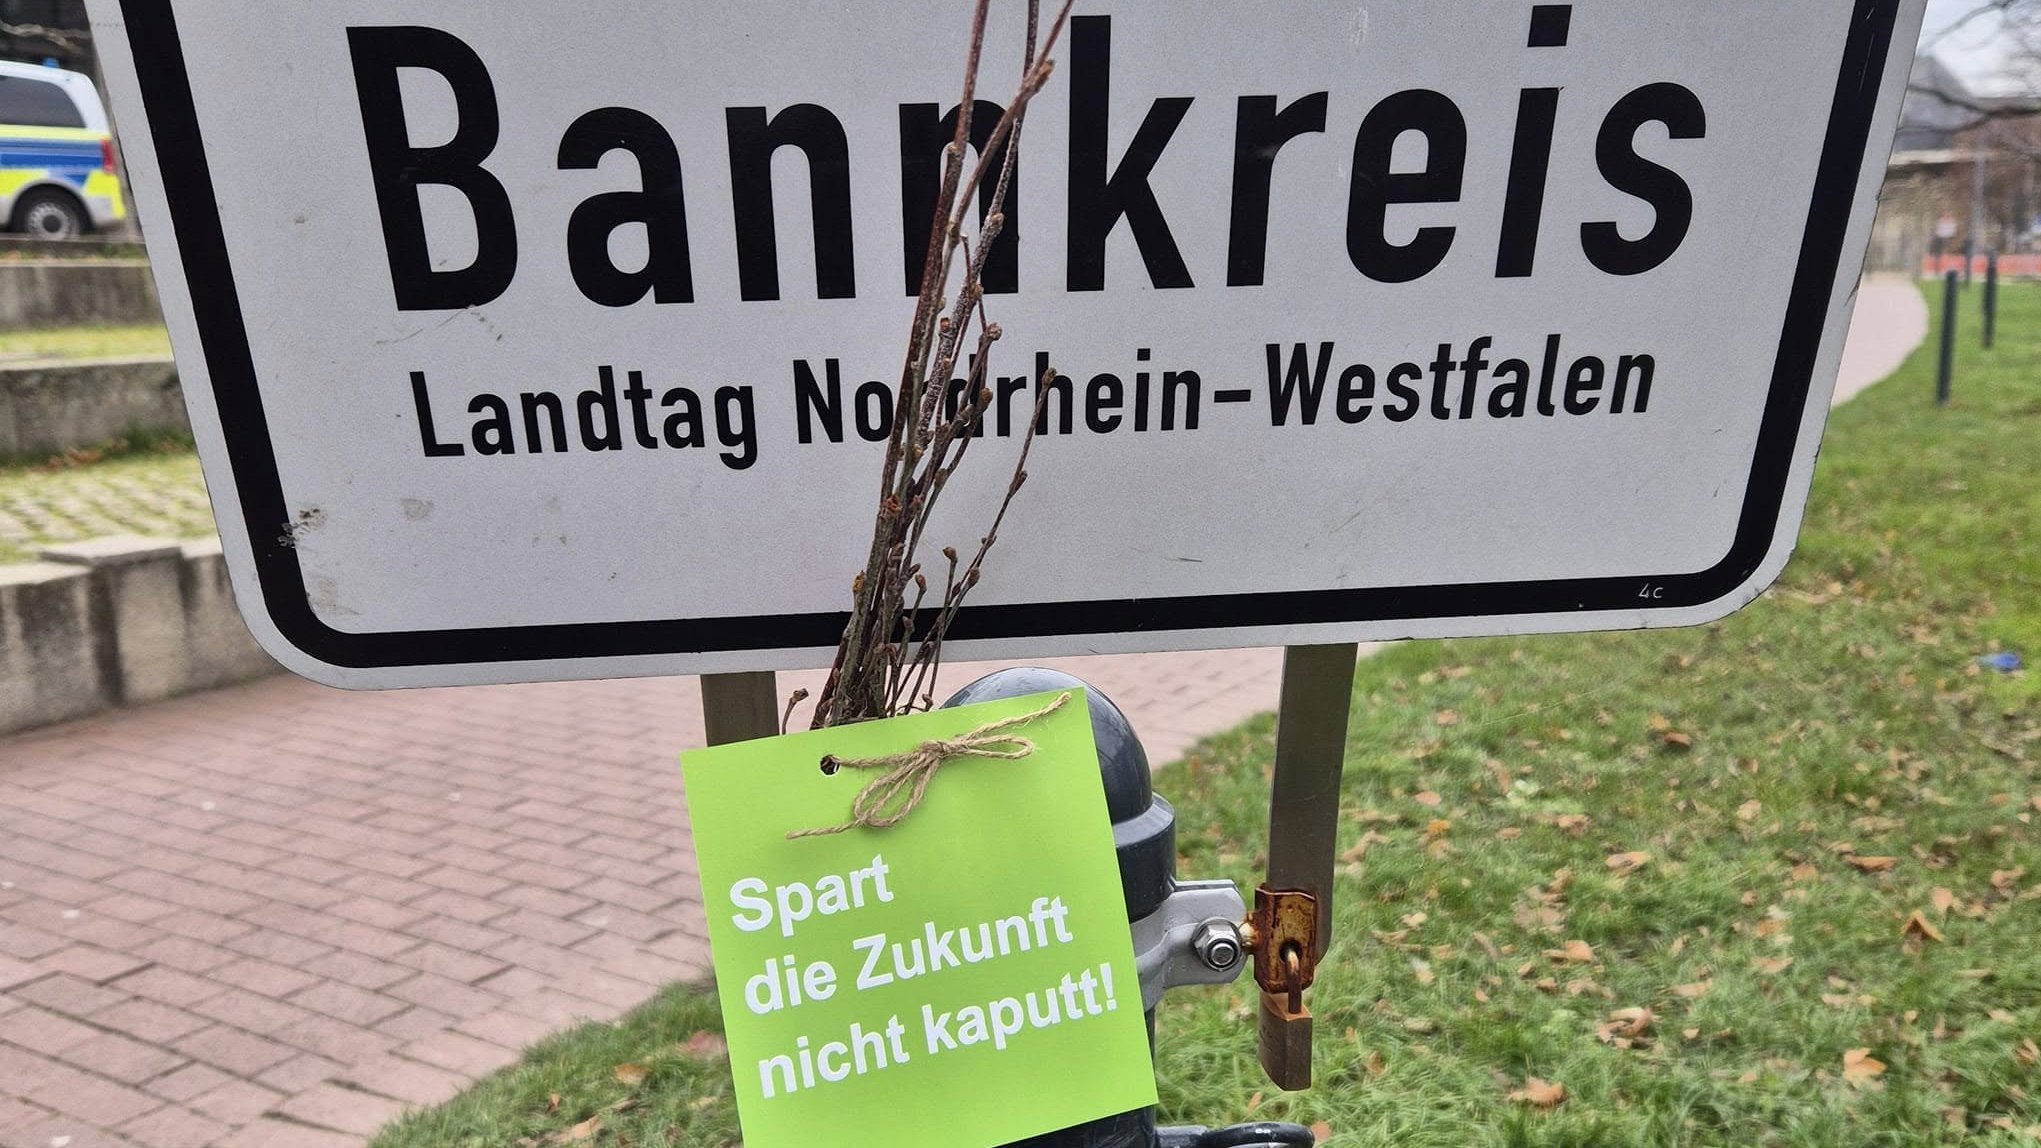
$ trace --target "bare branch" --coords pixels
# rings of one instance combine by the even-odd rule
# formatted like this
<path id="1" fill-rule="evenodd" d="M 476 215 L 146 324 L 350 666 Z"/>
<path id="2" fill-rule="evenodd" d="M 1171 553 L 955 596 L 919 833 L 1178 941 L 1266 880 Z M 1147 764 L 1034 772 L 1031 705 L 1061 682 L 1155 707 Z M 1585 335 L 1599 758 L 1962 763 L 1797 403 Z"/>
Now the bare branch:
<path id="1" fill-rule="evenodd" d="M 1049 386 L 1045 378 L 1004 498 L 972 561 L 960 573 L 954 548 L 944 548 L 949 564 L 936 617 L 920 631 L 929 582 L 915 557 L 937 502 L 982 429 L 983 415 L 994 397 L 986 384 L 992 350 L 1004 332 L 987 314 L 983 278 L 985 263 L 1004 228 L 1027 108 L 1054 72 L 1049 55 L 1067 25 L 1074 0 L 1063 0 L 1044 35 L 1039 0 L 1030 0 L 1019 87 L 968 169 L 965 163 L 990 0 L 976 0 L 955 135 L 945 150 L 942 179 L 931 221 L 931 233 L 884 459 L 873 535 L 864 569 L 852 582 L 853 608 L 812 720 L 816 729 L 932 704 L 933 677 L 940 664 L 942 642 L 966 595 L 982 578 L 983 564 L 1015 495 L 1026 480 L 1025 465 Z M 966 232 L 981 189 L 988 192 L 976 235 Z M 951 383 L 964 362 L 963 393 L 952 398 Z"/>
<path id="2" fill-rule="evenodd" d="M 1965 128 L 1976 126 L 1987 121 L 2022 119 L 2041 115 L 2041 101 L 2031 97 L 2014 100 L 1981 100 L 1966 94 L 1952 93 L 1932 85 L 1910 84 L 1907 89 L 1910 93 L 1932 97 L 1949 106 L 1970 113 L 1974 118 Z"/>

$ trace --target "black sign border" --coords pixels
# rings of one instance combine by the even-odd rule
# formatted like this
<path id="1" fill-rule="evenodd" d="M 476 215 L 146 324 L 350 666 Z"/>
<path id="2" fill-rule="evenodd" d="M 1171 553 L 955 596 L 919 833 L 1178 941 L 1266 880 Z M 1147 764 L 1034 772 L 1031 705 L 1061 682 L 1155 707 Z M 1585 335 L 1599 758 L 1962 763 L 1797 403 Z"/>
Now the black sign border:
<path id="1" fill-rule="evenodd" d="M 960 610 L 948 635 L 958 641 L 1266 627 L 1696 607 L 1723 600 L 1755 575 L 1773 546 L 1892 47 L 1900 0 L 1859 0 L 1854 11 L 1738 530 L 1727 556 L 1706 571 L 1673 575 L 973 606 Z M 234 280 L 171 0 L 120 0 L 154 146 L 265 607 L 278 632 L 300 652 L 333 666 L 366 669 L 834 647 L 849 617 L 846 612 L 361 633 L 333 629 L 316 616 L 307 596 Z M 1656 594 L 1640 603 L 1639 586 L 1649 584 Z"/>

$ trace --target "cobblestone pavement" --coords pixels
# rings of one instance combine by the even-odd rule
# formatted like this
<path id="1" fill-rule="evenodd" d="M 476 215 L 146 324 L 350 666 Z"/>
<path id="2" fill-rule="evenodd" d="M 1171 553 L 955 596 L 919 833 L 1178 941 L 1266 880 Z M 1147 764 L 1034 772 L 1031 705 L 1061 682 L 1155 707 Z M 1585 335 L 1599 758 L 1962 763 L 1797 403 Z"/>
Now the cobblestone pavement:
<path id="1" fill-rule="evenodd" d="M 329 1148 L 355 1144 L 407 1105 L 433 1104 L 514 1058 L 525 1044 L 578 1018 L 613 1018 L 671 980 L 699 975 L 707 957 L 675 750 L 702 740 L 696 683 L 682 678 L 351 695 L 284 677 L 0 740 L 0 1147 L 71 1148 L 132 1144 L 161 1148 Z M 1275 703 L 1280 655 L 1265 650 L 1070 659 L 1055 663 L 1095 683 L 1127 710 L 1157 762 Z M 1858 326 L 1875 334 L 1845 357 L 1843 396 L 1910 350 L 1887 337 L 1919 298 L 1905 285 L 1864 291 Z M 960 665 L 945 672 L 945 691 L 983 669 Z M 815 676 L 783 675 L 782 689 L 816 685 Z"/>
<path id="2" fill-rule="evenodd" d="M 39 547 L 115 534 L 186 539 L 204 537 L 213 531 L 212 514 L 196 457 L 186 451 L 168 454 L 146 453 L 87 465 L 54 469 L 39 467 L 0 468 L 0 562 L 29 561 Z"/>

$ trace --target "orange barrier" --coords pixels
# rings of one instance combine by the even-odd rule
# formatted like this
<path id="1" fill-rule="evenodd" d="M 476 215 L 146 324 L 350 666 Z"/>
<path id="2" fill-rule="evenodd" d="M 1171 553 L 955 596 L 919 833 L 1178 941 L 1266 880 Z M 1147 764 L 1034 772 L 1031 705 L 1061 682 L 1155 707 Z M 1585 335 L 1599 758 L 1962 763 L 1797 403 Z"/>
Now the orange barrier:
<path id="1" fill-rule="evenodd" d="M 1999 272 L 2002 277 L 2041 277 L 2041 253 L 2005 254 L 1998 257 Z M 1939 277 L 1952 272 L 1961 273 L 1965 270 L 1965 257 L 1958 253 L 1927 257 L 1923 261 L 1921 272 L 1924 277 Z M 1987 270 L 1988 256 L 1978 255 L 1970 258 L 1970 271 L 1974 277 L 1983 277 Z"/>

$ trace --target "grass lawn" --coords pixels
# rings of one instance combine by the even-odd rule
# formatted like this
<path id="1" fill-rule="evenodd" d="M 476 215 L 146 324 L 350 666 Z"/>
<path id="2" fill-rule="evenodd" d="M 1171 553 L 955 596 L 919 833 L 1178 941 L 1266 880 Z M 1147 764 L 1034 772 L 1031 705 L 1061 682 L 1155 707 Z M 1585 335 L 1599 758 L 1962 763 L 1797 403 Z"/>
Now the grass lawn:
<path id="1" fill-rule="evenodd" d="M 83 326 L 20 331 L 0 332 L 0 363 L 53 359 L 80 359 L 170 355 L 170 346 L 166 330 L 159 324 Z"/>
<path id="2" fill-rule="evenodd" d="M 1318 1088 L 1295 1096 L 1268 1089 L 1256 1068 L 1250 990 L 1179 991 L 1162 1008 L 1157 1069 L 1166 1120 L 1214 1124 L 1255 1117 L 1327 1123 L 1335 1145 L 1456 1148 L 1472 1145 L 2016 1145 L 2041 1140 L 2041 674 L 1981 671 L 1976 656 L 2005 649 L 2041 657 L 2041 286 L 2007 289 L 1996 353 L 1963 349 L 1952 407 L 1932 405 L 1932 342 L 1902 372 L 1835 413 L 1797 559 L 1772 592 L 1738 616 L 1707 628 L 1666 632 L 1403 644 L 1360 666 L 1347 768 L 1336 944 L 1316 990 Z M 737 1137 L 712 1000 L 678 987 L 628 1019 L 562 1033 L 455 1101 L 386 1128 L 376 1148 L 572 1143 L 722 1145 Z M 1183 874 L 1257 881 L 1273 723 L 1265 718 L 1205 743 L 1157 780 L 1179 809 Z"/>

